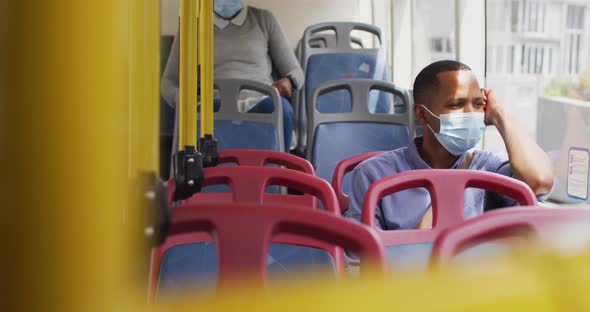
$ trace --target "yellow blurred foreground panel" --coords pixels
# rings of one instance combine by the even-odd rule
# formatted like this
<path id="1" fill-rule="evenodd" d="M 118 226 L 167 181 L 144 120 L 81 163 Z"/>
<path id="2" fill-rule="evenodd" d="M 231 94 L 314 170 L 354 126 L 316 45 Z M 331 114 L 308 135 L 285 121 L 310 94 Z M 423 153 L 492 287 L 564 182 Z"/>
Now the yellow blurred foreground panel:
<path id="1" fill-rule="evenodd" d="M 380 280 L 370 280 L 350 281 L 337 285 L 323 281 L 311 281 L 274 291 L 262 292 L 244 288 L 232 294 L 226 294 L 208 302 L 192 303 L 171 306 L 163 305 L 159 306 L 158 311 L 302 311 L 419 311 L 440 312 L 463 311 L 590 311 L 590 301 L 585 294 L 590 290 L 590 270 L 587 265 L 590 258 L 590 253 L 572 258 L 563 258 L 550 254 L 533 253 L 528 255 L 514 256 L 510 261 L 496 262 L 485 261 L 484 266 L 470 269 L 462 268 L 458 270 L 432 274 L 393 276 L 386 281 Z"/>
<path id="2" fill-rule="evenodd" d="M 0 230 L 3 238 L 0 291 L 0 311 L 114 311 L 145 292 L 137 288 L 145 271 L 146 263 L 141 242 L 145 210 L 130 195 L 130 180 L 136 183 L 141 172 L 157 170 L 159 24 L 159 0 L 66 0 L 44 1 L 20 0 L 0 2 L 2 25 L 0 32 L 0 125 L 0 164 L 2 173 Z"/>

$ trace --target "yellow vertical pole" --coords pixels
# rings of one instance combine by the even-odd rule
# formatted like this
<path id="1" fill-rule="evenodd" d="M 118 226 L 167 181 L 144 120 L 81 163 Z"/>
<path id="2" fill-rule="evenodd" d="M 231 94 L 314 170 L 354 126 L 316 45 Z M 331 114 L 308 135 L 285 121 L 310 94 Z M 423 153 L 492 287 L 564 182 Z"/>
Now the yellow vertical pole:
<path id="1" fill-rule="evenodd" d="M 3 179 L 0 195 L 2 202 L 0 231 L 4 253 L 1 261 L 2 273 L 0 311 L 117 311 L 130 297 L 128 259 L 141 260 L 130 252 L 123 212 L 128 199 L 129 185 L 128 180 L 129 144 L 135 144 L 129 133 L 129 75 L 140 76 L 141 70 L 133 74 L 129 71 L 129 0 L 65 0 L 45 1 L 21 0 L 0 2 L 0 127 L 0 169 Z M 157 109 L 148 102 L 143 108 L 153 113 Z M 148 43 L 144 49 L 158 49 Z"/>
<path id="2" fill-rule="evenodd" d="M 129 144 L 129 177 L 134 179 L 139 172 L 154 172 L 158 177 L 159 165 L 159 144 L 158 140 L 159 134 L 159 79 L 159 42 L 160 38 L 159 21 L 159 0 L 131 0 L 130 14 L 129 49 L 129 133 L 131 140 L 134 144 Z"/>
<path id="3" fill-rule="evenodd" d="M 160 25 L 160 0 L 129 0 L 129 31 L 128 35 L 129 55 L 128 64 L 129 68 L 128 75 L 129 94 L 128 99 L 129 118 L 128 127 L 129 138 L 128 151 L 128 166 L 129 196 L 127 200 L 127 205 L 122 206 L 122 220 L 124 228 L 123 240 L 128 242 L 125 252 L 131 255 L 123 266 L 127 268 L 127 275 L 131 284 L 129 288 L 140 292 L 141 286 L 147 283 L 148 260 L 145 255 L 149 249 L 148 239 L 145 235 L 145 229 L 150 227 L 155 231 L 160 230 L 152 220 L 157 216 L 157 201 L 153 195 L 157 194 L 156 185 L 159 180 L 159 95 Z"/>
<path id="4" fill-rule="evenodd" d="M 180 29 L 180 65 L 179 72 L 180 88 L 179 129 L 179 150 L 184 150 L 185 146 L 197 146 L 196 124 L 197 98 L 197 82 L 196 78 L 197 74 L 197 47 L 198 23 L 197 16 L 199 0 L 181 0 Z"/>
<path id="5" fill-rule="evenodd" d="M 199 23 L 199 54 L 201 97 L 201 138 L 207 134 L 212 135 L 214 130 L 213 123 L 214 116 L 213 107 L 213 78 L 214 80 L 213 65 L 214 61 L 213 54 L 213 47 L 214 43 L 213 38 L 213 0 L 201 0 Z"/>

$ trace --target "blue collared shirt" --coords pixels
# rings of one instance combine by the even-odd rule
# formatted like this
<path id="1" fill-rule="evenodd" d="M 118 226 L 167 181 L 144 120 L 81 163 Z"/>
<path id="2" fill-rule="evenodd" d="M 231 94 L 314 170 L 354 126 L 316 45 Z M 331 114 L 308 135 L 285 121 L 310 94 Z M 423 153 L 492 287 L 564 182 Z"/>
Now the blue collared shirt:
<path id="1" fill-rule="evenodd" d="M 352 194 L 350 194 L 350 206 L 346 213 L 346 217 L 360 221 L 362 206 L 365 194 L 372 183 L 390 175 L 409 170 L 432 169 L 419 155 L 417 146 L 422 145 L 422 136 L 412 141 L 408 146 L 384 153 L 366 160 L 357 166 L 352 172 Z M 376 224 L 382 229 L 388 230 L 405 229 L 414 229 L 431 206 L 429 192 L 424 188 L 417 188 L 403 191 L 393 194 L 382 199 L 376 210 Z M 495 194 L 486 194 L 486 190 L 467 188 L 464 194 L 465 217 L 470 218 L 482 214 L 485 208 L 490 209 L 515 205 L 514 200 Z M 468 169 L 481 170 L 498 173 L 507 176 L 513 176 L 509 161 L 491 152 L 477 150 L 473 152 L 473 157 Z M 467 154 L 463 154 L 453 165 L 450 169 L 457 169 L 464 161 Z"/>

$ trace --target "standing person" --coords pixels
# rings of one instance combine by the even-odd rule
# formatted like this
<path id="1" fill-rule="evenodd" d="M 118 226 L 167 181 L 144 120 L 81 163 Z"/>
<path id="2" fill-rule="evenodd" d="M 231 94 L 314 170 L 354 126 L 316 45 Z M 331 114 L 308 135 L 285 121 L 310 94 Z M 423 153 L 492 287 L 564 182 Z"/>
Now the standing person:
<path id="1" fill-rule="evenodd" d="M 269 11 L 245 5 L 241 0 L 214 0 L 214 74 L 215 78 L 231 78 L 252 80 L 273 85 L 278 91 L 281 97 L 282 106 L 285 149 L 289 152 L 293 135 L 293 109 L 289 100 L 294 91 L 302 88 L 304 81 L 304 74 L 287 39 L 285 32 L 272 13 Z M 179 53 L 179 36 L 177 32 L 163 76 L 161 87 L 161 93 L 169 105 L 175 108 L 179 95 L 178 63 Z M 257 93 L 245 91 L 240 93 L 239 110 L 257 113 L 271 113 L 274 109 L 272 98 L 262 96 Z M 220 105 L 220 100 L 216 99 L 214 104 L 216 112 Z M 273 67 L 278 71 L 278 77 L 273 79 Z"/>

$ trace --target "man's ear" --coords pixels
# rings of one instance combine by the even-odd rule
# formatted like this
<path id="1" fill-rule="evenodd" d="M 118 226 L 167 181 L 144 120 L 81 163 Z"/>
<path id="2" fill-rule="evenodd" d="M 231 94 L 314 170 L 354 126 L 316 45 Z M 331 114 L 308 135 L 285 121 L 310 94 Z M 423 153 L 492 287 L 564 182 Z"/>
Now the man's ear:
<path id="1" fill-rule="evenodd" d="M 413 107 L 413 110 L 415 118 L 419 121 L 422 126 L 425 127 L 426 123 L 425 111 L 422 105 L 423 104 L 415 103 Z"/>

